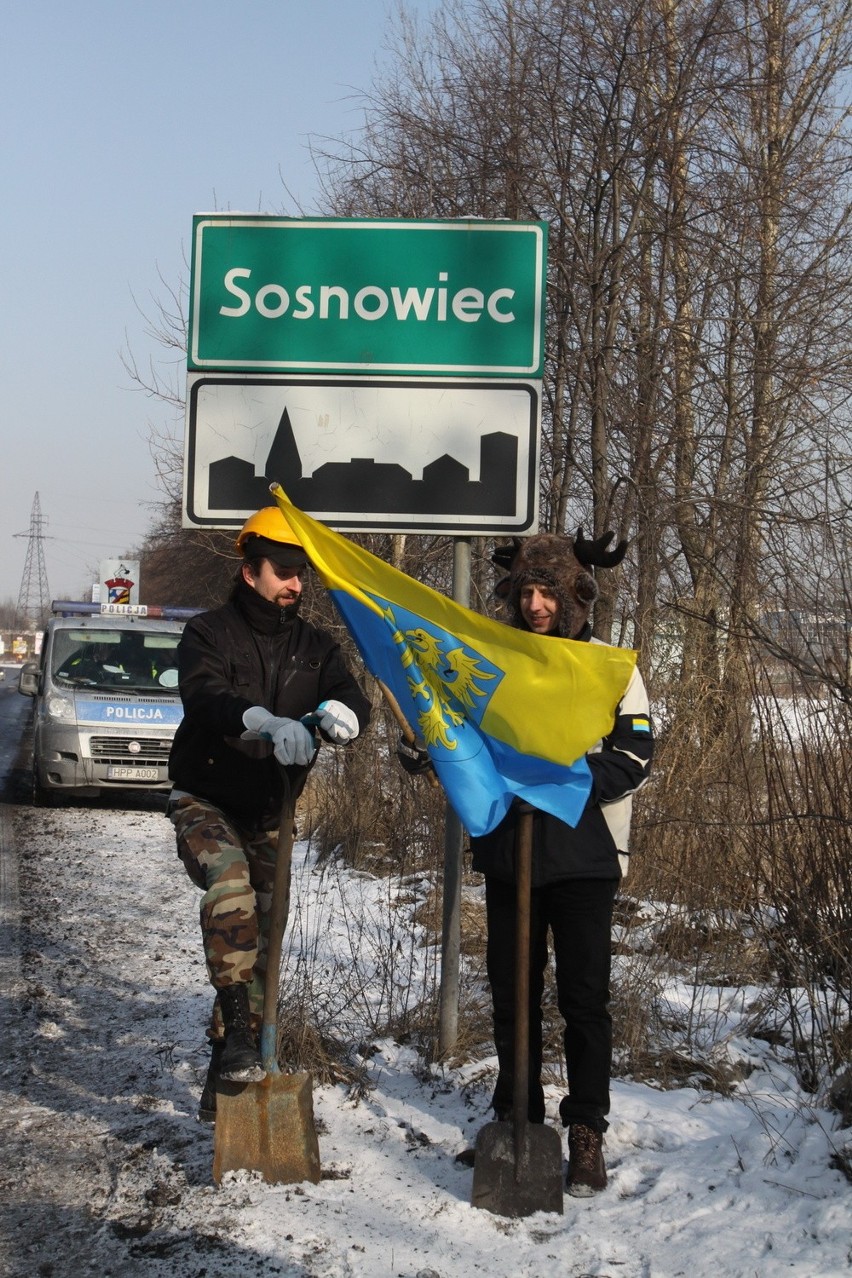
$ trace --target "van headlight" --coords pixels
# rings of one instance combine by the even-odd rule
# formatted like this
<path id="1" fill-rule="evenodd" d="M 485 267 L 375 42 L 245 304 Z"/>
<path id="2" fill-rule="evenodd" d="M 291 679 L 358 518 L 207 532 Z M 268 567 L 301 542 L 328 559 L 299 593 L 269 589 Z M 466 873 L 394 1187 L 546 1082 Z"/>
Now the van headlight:
<path id="1" fill-rule="evenodd" d="M 46 711 L 48 716 L 58 720 L 67 722 L 75 719 L 75 710 L 73 701 L 68 698 L 56 695 L 51 695 L 46 700 Z"/>

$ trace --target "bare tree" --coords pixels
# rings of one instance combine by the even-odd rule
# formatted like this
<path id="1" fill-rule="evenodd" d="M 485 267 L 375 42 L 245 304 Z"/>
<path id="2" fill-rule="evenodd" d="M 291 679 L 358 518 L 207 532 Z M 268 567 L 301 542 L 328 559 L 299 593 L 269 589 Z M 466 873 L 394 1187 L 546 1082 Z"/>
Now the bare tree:
<path id="1" fill-rule="evenodd" d="M 616 7 L 593 0 L 474 0 L 445 6 L 425 28 L 403 15 L 396 29 L 394 72 L 366 97 L 364 129 L 321 153 L 329 213 L 534 218 L 549 222 L 547 351 L 540 488 L 542 523 L 558 531 L 582 522 L 597 535 L 609 528 L 633 538 L 630 556 L 596 608 L 596 633 L 640 642 L 656 698 L 661 729 L 661 780 L 639 833 L 657 889 L 711 907 L 724 881 L 727 901 L 777 899 L 806 954 L 822 943 L 834 952 L 847 916 L 832 905 L 843 895 L 832 814 L 807 807 L 822 765 L 826 803 L 840 802 L 848 773 L 827 763 L 849 703 L 852 660 L 848 525 L 850 494 L 849 404 L 852 380 L 846 325 L 852 285 L 848 78 L 852 56 L 852 5 L 838 0 L 815 7 L 798 0 L 638 0 Z M 838 716 L 800 766 L 779 698 L 784 694 L 833 698 Z M 825 903 L 824 923 L 808 934 L 795 884 L 807 881 Z M 754 863 L 755 845 L 772 850 Z M 810 873 L 796 873 L 804 854 Z"/>

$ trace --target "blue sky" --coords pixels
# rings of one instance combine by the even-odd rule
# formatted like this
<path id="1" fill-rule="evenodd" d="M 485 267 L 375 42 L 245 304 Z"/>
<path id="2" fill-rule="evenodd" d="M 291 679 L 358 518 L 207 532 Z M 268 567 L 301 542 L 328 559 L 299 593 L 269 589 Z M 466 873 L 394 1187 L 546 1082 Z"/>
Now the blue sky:
<path id="1" fill-rule="evenodd" d="M 317 183 L 307 146 L 311 137 L 339 136 L 359 127 L 363 95 L 383 61 L 394 0 L 61 0 L 15 0 L 5 6 L 0 56 L 0 100 L 3 120 L 2 386 L 3 443 L 0 467 L 0 599 L 17 599 L 25 563 L 30 511 L 37 491 L 46 521 L 43 545 L 50 596 L 80 596 L 103 558 L 124 553 L 145 532 L 158 491 L 148 434 L 181 426 L 180 415 L 134 388 L 120 357 L 128 349 L 142 368 L 153 358 L 163 376 L 182 386 L 184 364 L 149 337 L 147 320 L 186 277 L 192 213 L 214 209 L 297 213 L 316 211 Z M 440 0 L 406 0 L 406 9 L 427 17 Z"/>

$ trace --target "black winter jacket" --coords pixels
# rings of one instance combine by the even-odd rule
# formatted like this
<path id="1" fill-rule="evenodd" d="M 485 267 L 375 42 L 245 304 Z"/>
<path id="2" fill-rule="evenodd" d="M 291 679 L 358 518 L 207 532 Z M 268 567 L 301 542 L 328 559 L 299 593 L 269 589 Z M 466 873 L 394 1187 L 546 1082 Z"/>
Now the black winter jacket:
<path id="1" fill-rule="evenodd" d="M 533 820 L 533 885 L 537 887 L 563 879 L 582 878 L 617 879 L 626 871 L 633 794 L 646 781 L 653 754 L 653 741 L 647 694 L 641 675 L 635 669 L 618 709 L 611 732 L 585 756 L 592 775 L 592 789 L 584 811 L 575 829 L 550 815 L 537 811 Z M 472 869 L 507 882 L 514 882 L 514 850 L 518 811 L 513 806 L 496 829 L 486 836 L 471 839 Z"/>
<path id="2" fill-rule="evenodd" d="M 170 775 L 175 787 L 206 800 L 251 829 L 274 829 L 279 820 L 285 787 L 270 742 L 241 740 L 244 712 L 253 705 L 263 706 L 279 717 L 298 718 L 315 710 L 326 698 L 340 700 L 356 714 L 362 732 L 369 721 L 370 707 L 331 635 L 265 599 L 244 582 L 239 582 L 226 605 L 189 620 L 178 646 L 179 685 L 185 715 L 176 733 L 170 756 Z M 302 789 L 308 769 L 293 766 L 284 770 L 295 795 Z"/>

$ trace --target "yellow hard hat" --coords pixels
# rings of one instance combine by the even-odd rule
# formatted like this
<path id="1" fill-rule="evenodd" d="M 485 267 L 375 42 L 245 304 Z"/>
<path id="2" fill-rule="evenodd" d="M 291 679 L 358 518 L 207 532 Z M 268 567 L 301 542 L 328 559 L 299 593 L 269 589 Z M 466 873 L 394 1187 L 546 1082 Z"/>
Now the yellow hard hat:
<path id="1" fill-rule="evenodd" d="M 300 557 L 305 560 L 305 555 L 298 538 L 277 506 L 263 508 L 249 517 L 238 534 L 235 544 L 237 550 L 247 556 L 257 554 L 272 558 L 276 558 L 276 548 L 287 548 L 288 559 L 293 557 L 293 547 L 301 552 Z"/>

